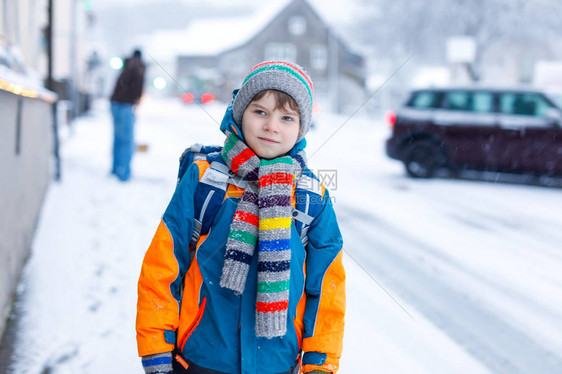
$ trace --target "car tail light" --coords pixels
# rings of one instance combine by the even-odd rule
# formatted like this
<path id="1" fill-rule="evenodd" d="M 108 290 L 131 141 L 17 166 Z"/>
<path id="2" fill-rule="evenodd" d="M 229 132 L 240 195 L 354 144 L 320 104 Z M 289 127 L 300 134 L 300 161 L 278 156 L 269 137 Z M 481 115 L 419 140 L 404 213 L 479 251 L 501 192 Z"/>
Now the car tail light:
<path id="1" fill-rule="evenodd" d="M 191 93 L 188 92 L 184 94 L 182 98 L 185 103 L 190 104 L 194 102 L 194 95 Z"/>
<path id="2" fill-rule="evenodd" d="M 385 115 L 385 119 L 389 126 L 394 126 L 396 121 L 396 115 L 394 111 L 387 111 Z"/>
<path id="3" fill-rule="evenodd" d="M 214 101 L 215 99 L 213 95 L 209 93 L 205 93 L 201 95 L 201 102 L 204 104 L 208 104 Z"/>

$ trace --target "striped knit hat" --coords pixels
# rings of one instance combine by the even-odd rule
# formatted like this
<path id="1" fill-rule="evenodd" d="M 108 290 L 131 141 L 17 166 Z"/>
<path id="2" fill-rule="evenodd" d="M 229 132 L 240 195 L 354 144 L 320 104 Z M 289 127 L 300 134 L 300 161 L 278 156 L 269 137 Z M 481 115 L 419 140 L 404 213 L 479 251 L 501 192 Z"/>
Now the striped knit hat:
<path id="1" fill-rule="evenodd" d="M 311 121 L 313 97 L 313 85 L 309 76 L 303 68 L 295 64 L 283 61 L 266 61 L 255 66 L 250 70 L 234 100 L 233 107 L 233 117 L 236 123 L 241 127 L 244 110 L 258 93 L 262 91 L 271 89 L 284 92 L 293 98 L 296 102 L 298 106 L 300 114 L 300 122 L 301 130 L 297 142 L 304 138 L 311 125 Z"/>

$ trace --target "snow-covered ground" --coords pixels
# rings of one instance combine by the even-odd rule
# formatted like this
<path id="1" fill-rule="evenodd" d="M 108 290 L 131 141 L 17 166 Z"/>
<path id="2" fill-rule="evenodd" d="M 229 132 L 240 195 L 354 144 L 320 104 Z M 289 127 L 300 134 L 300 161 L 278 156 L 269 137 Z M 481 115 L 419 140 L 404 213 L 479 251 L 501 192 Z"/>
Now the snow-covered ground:
<path id="1" fill-rule="evenodd" d="M 348 297 L 344 349 L 340 373 L 554 373 L 562 367 L 562 256 L 560 252 L 562 195 L 558 189 L 454 180 L 412 180 L 405 177 L 401 165 L 384 157 L 383 142 L 389 131 L 380 121 L 361 117 L 352 118 L 327 143 L 323 143 L 348 119 L 328 114 L 316 117 L 316 128 L 308 135 L 310 166 L 315 170 L 337 170 L 337 188 L 331 192 L 344 236 Z M 138 110 L 137 141 L 148 145 L 148 152 L 136 154 L 133 181 L 123 184 L 109 176 L 111 132 L 107 103 L 98 102 L 92 115 L 77 122 L 63 133 L 62 155 L 63 181 L 51 185 L 42 212 L 31 255 L 19 289 L 20 316 L 12 373 L 142 373 L 134 332 L 137 281 L 142 258 L 175 186 L 178 156 L 191 143 L 220 144 L 224 138 L 217 126 L 225 106 L 217 104 L 203 108 L 147 99 Z"/>

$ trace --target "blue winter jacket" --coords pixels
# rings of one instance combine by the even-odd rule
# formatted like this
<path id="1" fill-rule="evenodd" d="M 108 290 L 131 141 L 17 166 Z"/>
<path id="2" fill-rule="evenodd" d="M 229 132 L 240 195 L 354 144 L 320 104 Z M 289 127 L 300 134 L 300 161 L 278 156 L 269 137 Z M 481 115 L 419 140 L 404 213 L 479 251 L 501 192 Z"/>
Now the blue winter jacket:
<path id="1" fill-rule="evenodd" d="M 200 237 L 195 250 L 190 251 L 189 246 L 193 229 L 195 192 L 199 181 L 209 166 L 207 159 L 192 163 L 178 186 L 164 214 L 143 262 L 138 288 L 137 326 L 137 343 L 140 357 L 179 349 L 183 359 L 196 365 L 223 373 L 246 374 L 269 373 L 285 373 L 297 364 L 305 373 L 317 369 L 335 373 L 338 369 L 342 349 L 345 307 L 345 275 L 342 262 L 342 239 L 328 191 L 308 169 L 303 171 L 304 179 L 315 186 L 299 186 L 309 192 L 305 202 L 292 200 L 294 205 L 319 204 L 319 213 L 308 228 L 308 242 L 305 249 L 296 227 L 302 223 L 293 221 L 292 227 L 289 301 L 286 336 L 270 338 L 255 337 L 255 317 L 257 286 L 257 255 L 253 257 L 243 294 L 239 296 L 220 286 L 225 251 L 230 225 L 243 189 L 229 184 L 225 199 L 216 213 L 209 233 Z"/>

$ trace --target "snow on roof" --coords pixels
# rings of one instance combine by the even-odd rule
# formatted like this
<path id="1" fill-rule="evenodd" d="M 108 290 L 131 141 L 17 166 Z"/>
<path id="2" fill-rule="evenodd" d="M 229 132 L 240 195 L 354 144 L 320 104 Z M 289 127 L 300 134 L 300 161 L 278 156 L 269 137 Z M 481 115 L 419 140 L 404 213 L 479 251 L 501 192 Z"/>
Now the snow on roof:
<path id="1" fill-rule="evenodd" d="M 270 4 L 261 8 L 253 14 L 247 17 L 225 18 L 206 18 L 193 21 L 186 29 L 178 31 L 165 31 L 154 33 L 148 37 L 144 47 L 153 57 L 168 59 L 180 55 L 212 56 L 220 53 L 228 49 L 236 47 L 248 41 L 274 19 L 292 0 L 282 0 Z"/>
<path id="2" fill-rule="evenodd" d="M 292 0 L 280 0 L 261 7 L 251 15 L 240 17 L 205 18 L 192 21 L 186 29 L 180 30 L 168 30 L 154 33 L 146 37 L 147 42 L 143 46 L 146 51 L 156 58 L 170 61 L 179 55 L 202 56 L 213 56 L 232 48 L 237 47 L 247 42 L 256 35 L 272 21 Z M 307 2 L 324 22 L 339 24 L 344 24 L 349 21 L 357 9 L 357 5 L 353 2 L 345 4 L 333 1 L 307 0 Z M 347 37 L 339 32 L 335 32 L 337 36 L 349 46 L 358 51 L 361 50 L 351 38 Z"/>
<path id="3" fill-rule="evenodd" d="M 324 21 L 334 25 L 347 24 L 357 19 L 357 13 L 365 10 L 358 5 L 356 1 L 313 0 L 307 0 L 307 2 L 318 14 Z"/>
<path id="4" fill-rule="evenodd" d="M 6 48 L 0 45 L 0 90 L 6 91 L 25 96 L 35 98 L 39 98 L 52 102 L 56 101 L 56 96 L 53 92 L 49 91 L 45 88 L 40 74 L 36 71 L 25 66 L 22 61 L 21 52 L 18 47 Z"/>
<path id="5" fill-rule="evenodd" d="M 307 2 L 318 15 L 328 26 L 338 39 L 346 44 L 350 51 L 359 54 L 363 54 L 364 46 L 352 35 L 350 35 L 345 26 L 351 24 L 357 20 L 357 15 L 366 11 L 356 0 L 341 1 L 327 0 L 307 0 Z"/>

